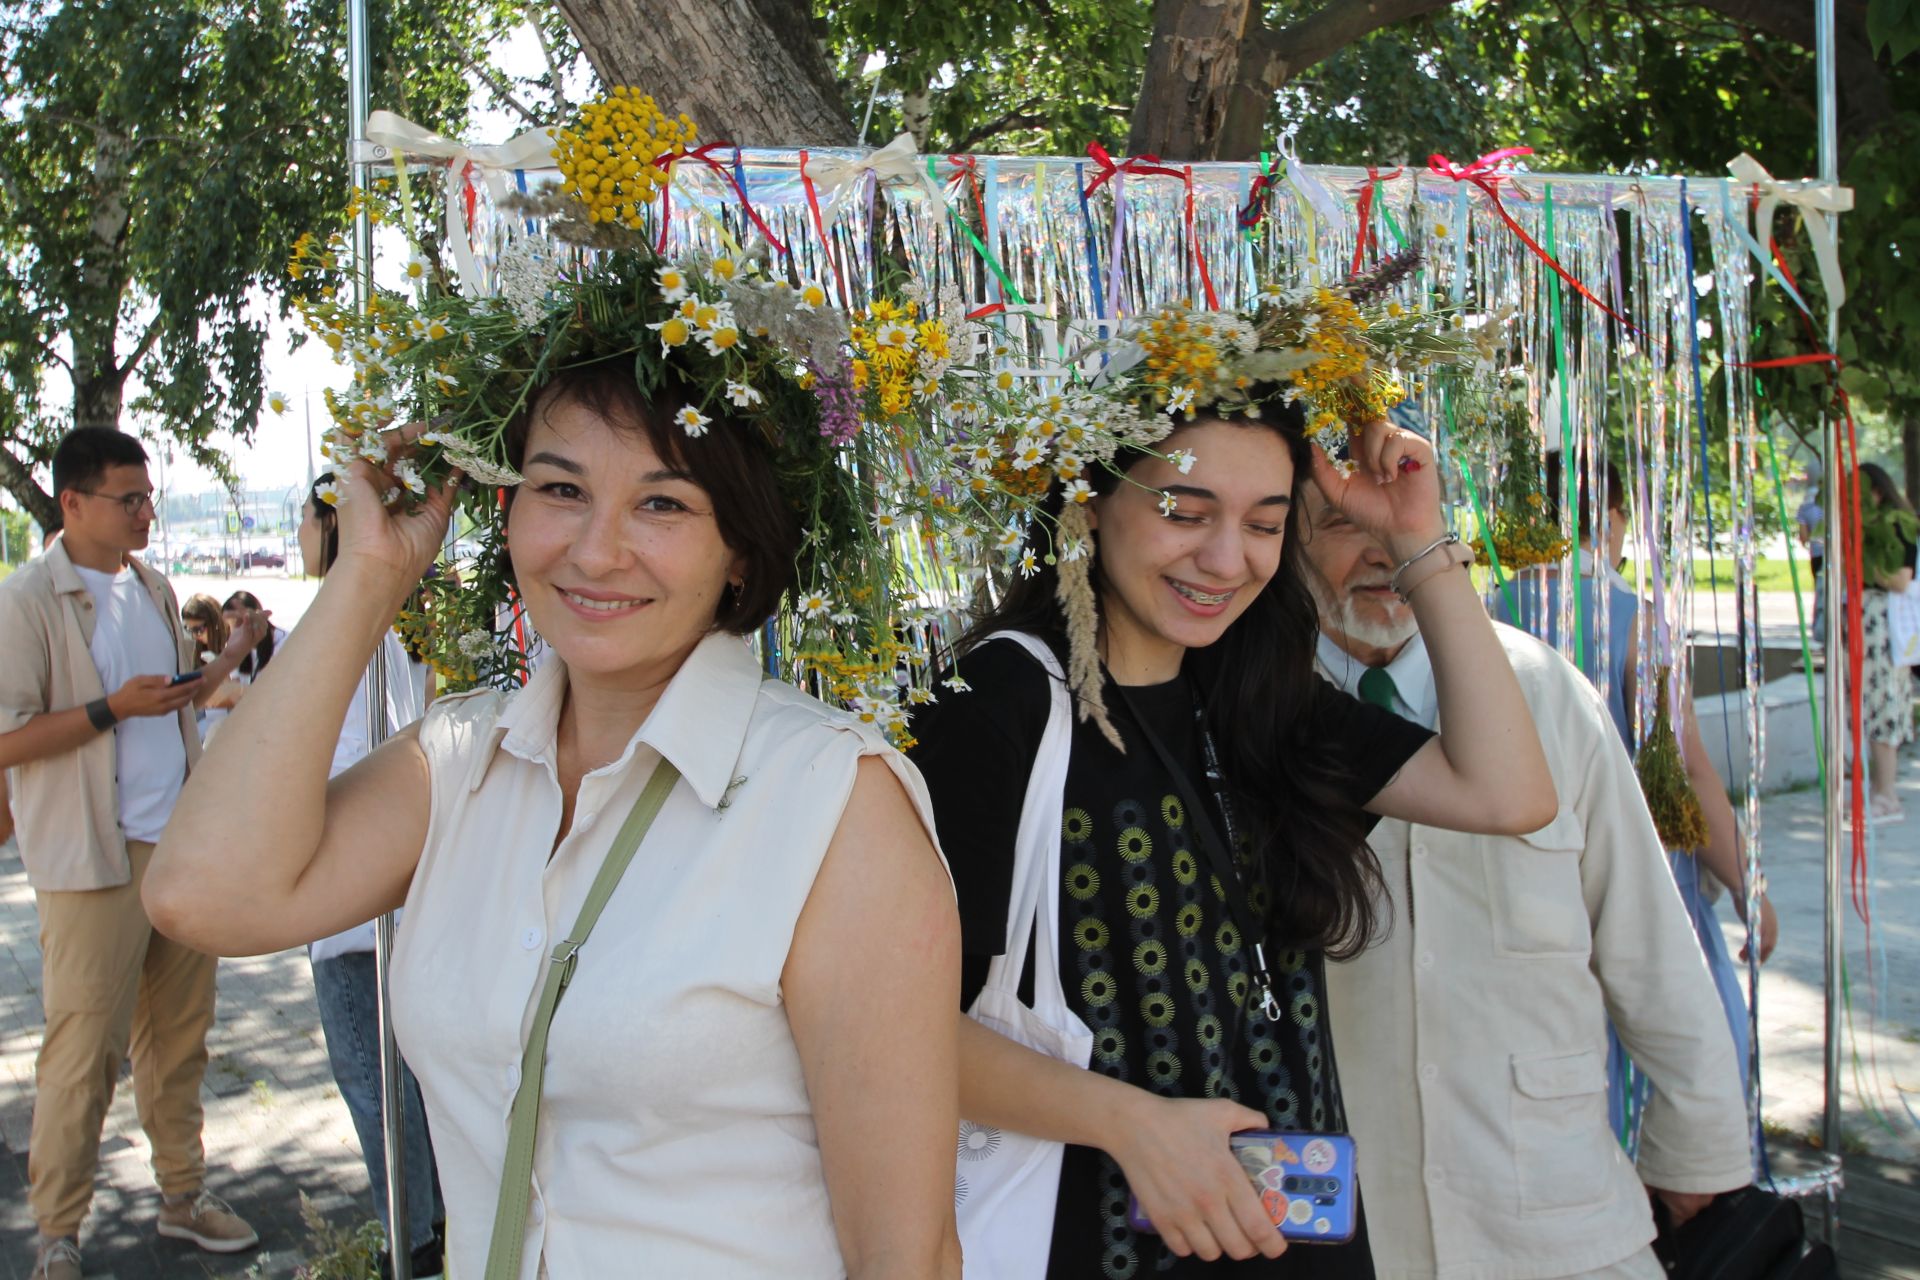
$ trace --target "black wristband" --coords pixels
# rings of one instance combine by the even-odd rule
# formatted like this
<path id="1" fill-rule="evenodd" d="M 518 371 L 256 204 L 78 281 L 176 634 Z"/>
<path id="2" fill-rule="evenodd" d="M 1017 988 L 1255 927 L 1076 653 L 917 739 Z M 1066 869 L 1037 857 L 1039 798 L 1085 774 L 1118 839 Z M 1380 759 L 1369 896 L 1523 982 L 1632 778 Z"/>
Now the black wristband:
<path id="1" fill-rule="evenodd" d="M 111 730 L 117 723 L 117 719 L 110 706 L 108 698 L 103 697 L 87 703 L 85 708 L 89 721 L 97 731 L 104 732 Z"/>

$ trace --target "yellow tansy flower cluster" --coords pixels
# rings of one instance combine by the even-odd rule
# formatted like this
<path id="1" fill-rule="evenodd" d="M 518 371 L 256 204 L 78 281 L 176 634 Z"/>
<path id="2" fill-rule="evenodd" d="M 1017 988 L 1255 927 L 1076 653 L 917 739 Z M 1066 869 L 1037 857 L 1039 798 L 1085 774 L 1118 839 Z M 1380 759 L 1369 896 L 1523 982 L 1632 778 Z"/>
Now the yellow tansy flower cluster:
<path id="1" fill-rule="evenodd" d="M 581 107 L 576 123 L 557 132 L 553 157 L 563 175 L 563 190 L 581 200 L 590 221 L 640 227 L 640 207 L 653 202 L 667 177 L 667 169 L 658 163 L 662 157 L 683 154 L 696 138 L 698 126 L 684 113 L 672 118 L 660 110 L 653 97 L 630 87 L 620 86 Z"/>
<path id="2" fill-rule="evenodd" d="M 851 317 L 853 387 L 858 391 L 871 392 L 880 419 L 894 419 L 910 410 L 915 398 L 931 395 L 951 363 L 951 339 L 942 321 L 931 318 L 922 320 L 918 303 L 881 298 Z"/>

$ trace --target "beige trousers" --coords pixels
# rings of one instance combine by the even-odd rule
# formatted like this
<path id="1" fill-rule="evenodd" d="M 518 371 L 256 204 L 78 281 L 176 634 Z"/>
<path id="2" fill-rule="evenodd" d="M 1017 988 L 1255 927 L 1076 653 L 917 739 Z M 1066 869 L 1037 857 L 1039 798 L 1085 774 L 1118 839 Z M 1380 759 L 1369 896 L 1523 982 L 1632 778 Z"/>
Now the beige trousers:
<path id="1" fill-rule="evenodd" d="M 154 845 L 128 842 L 132 876 L 129 884 L 102 890 L 37 892 L 46 1027 L 38 1059 L 28 1167 L 30 1207 L 43 1234 L 76 1235 L 91 1201 L 102 1130 L 123 1062 L 131 1053 L 137 1114 L 151 1145 L 154 1174 L 164 1195 L 177 1196 L 199 1190 L 204 1174 L 200 1089 L 208 1057 L 205 1040 L 214 1020 L 216 960 L 155 933 L 141 905 L 140 888 Z"/>

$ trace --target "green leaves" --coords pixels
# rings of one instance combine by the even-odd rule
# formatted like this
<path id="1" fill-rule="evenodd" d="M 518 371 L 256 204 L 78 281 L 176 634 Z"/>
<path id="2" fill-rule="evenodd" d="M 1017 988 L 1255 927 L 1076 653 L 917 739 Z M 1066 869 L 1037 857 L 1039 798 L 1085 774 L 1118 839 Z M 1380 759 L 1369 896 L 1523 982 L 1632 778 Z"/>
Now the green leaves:
<path id="1" fill-rule="evenodd" d="M 1920 4 L 1913 0 L 1867 0 L 1866 31 L 1869 42 L 1875 53 L 1887 57 L 1892 64 L 1898 64 L 1920 47 Z"/>
<path id="2" fill-rule="evenodd" d="M 76 421 L 131 426 L 177 441 L 200 462 L 220 467 L 208 444 L 217 431 L 247 436 L 258 421 L 269 320 L 287 305 L 285 263 L 300 232 L 334 222 L 347 201 L 344 24 L 337 0 L 173 0 L 63 4 L 32 0 L 14 6 L 0 44 L 0 416 L 6 447 L 25 468 L 45 463 L 58 436 Z M 486 0 L 372 3 L 375 101 L 445 133 L 462 131 L 470 92 L 462 58 L 520 17 L 520 6 Z M 75 414 L 50 417 L 42 407 L 70 390 Z"/>

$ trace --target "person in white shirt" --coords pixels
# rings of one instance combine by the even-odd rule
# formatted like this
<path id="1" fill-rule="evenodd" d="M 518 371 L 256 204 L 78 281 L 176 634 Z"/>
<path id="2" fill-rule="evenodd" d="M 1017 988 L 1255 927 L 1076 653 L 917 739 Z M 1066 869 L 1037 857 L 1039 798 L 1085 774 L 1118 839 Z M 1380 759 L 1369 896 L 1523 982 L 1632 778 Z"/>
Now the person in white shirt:
<path id="1" fill-rule="evenodd" d="M 960 1276 L 953 1206 L 958 1100 L 959 921 L 921 779 L 873 728 L 763 674 L 745 641 L 793 589 L 801 529 L 762 436 L 678 380 L 643 392 L 628 345 L 590 358 L 577 346 L 504 426 L 503 462 L 522 479 L 505 506 L 514 584 L 553 655 L 522 687 L 438 698 L 426 717 L 329 782 L 330 740 L 369 657 L 443 543 L 453 497 L 444 487 L 390 512 L 380 498 L 396 479 L 357 459 L 342 484 L 338 557 L 299 625 L 221 732 L 156 857 L 145 901 L 171 932 L 222 953 L 256 953 L 316 939 L 405 904 L 393 963 L 393 1026 L 426 1100 L 447 1208 L 447 1267 L 465 1280 L 502 1268 L 513 1276 Z M 655 817 L 583 946 L 568 938 L 621 829 L 647 825 L 647 800 Z M 704 402 L 713 429 L 681 432 L 681 409 Z M 253 835 L 244 857 L 216 836 L 238 828 Z M 547 986 L 550 972 L 567 975 L 564 1004 Z"/>
<path id="2" fill-rule="evenodd" d="M 381 1038 L 376 972 L 376 926 L 369 920 L 309 944 L 309 958 L 329 1061 L 342 1101 L 346 1104 L 360 1142 L 373 1205 L 392 1246 L 393 1234 L 388 1218 L 385 1137 L 382 1119 Z M 414 1280 L 432 1280 L 442 1272 L 442 1252 L 436 1228 L 443 1216 L 431 1141 L 417 1081 L 402 1062 L 401 1106 L 405 1128 L 404 1154 L 407 1195 L 407 1248 Z M 397 632 L 388 630 L 378 652 L 385 669 L 385 713 L 388 732 L 397 732 L 419 720 L 426 707 L 422 687 Z M 338 555 L 338 514 L 319 495 L 336 480 L 329 472 L 319 477 L 304 506 L 298 532 L 302 563 L 314 576 L 324 579 Z M 329 778 L 340 776 L 372 751 L 368 706 L 371 680 L 363 674 L 348 708 L 329 766 Z"/>
<path id="3" fill-rule="evenodd" d="M 200 1092 L 215 1004 L 215 960 L 156 930 L 139 901 L 141 881 L 201 747 L 192 710 L 260 637 L 247 628 L 199 673 L 167 581 L 132 554 L 146 547 L 156 514 L 145 451 L 136 438 L 111 429 L 88 427 L 69 432 L 53 454 L 53 482 L 65 522 L 61 538 L 0 585 L 0 770 L 10 770 L 20 846 L 39 917 L 45 1028 L 36 1062 L 28 1200 L 39 1230 L 34 1280 L 76 1280 L 82 1274 L 78 1235 L 92 1198 L 102 1129 L 123 1064 L 131 1056 L 136 1101 L 162 1195 L 158 1232 L 219 1253 L 251 1248 L 258 1236 L 206 1188 Z"/>
<path id="4" fill-rule="evenodd" d="M 1329 966 L 1329 1001 L 1369 1217 L 1395 1227 L 1371 1234 L 1380 1279 L 1529 1280 L 1575 1276 L 1659 1279 L 1649 1194 L 1662 1198 L 1676 1224 L 1751 1178 L 1746 1113 L 1718 999 L 1622 742 L 1593 686 L 1555 651 L 1512 627 L 1496 627 L 1540 731 L 1562 809 L 1548 826 L 1519 838 L 1462 834 L 1395 820 L 1381 821 L 1368 841 L 1381 862 L 1389 929 L 1354 960 Z M 1428 727 L 1438 727 L 1431 663 L 1408 606 L 1389 588 L 1392 558 L 1308 482 L 1307 579 L 1321 614 L 1320 669 L 1335 685 Z M 1656 1089 L 1645 1118 L 1637 1173 L 1611 1132 L 1605 1107 L 1608 1016 Z"/>

